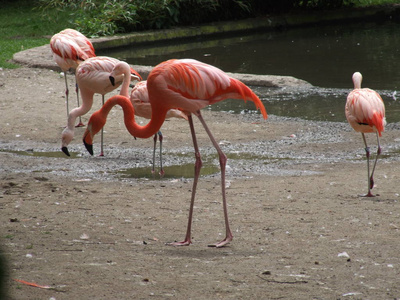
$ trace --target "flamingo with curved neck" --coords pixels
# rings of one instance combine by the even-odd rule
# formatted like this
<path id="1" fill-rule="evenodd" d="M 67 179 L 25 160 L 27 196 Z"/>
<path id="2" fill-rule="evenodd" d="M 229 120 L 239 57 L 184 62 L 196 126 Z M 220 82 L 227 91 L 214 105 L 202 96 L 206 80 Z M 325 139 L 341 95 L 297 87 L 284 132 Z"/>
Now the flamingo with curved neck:
<path id="1" fill-rule="evenodd" d="M 102 95 L 102 102 L 104 105 L 104 95 L 114 90 L 124 82 L 124 77 L 123 73 L 115 77 L 114 85 L 110 81 L 109 76 L 113 69 L 120 61 L 114 58 L 103 56 L 97 56 L 88 59 L 78 65 L 76 72 L 76 79 L 79 86 L 82 98 L 82 105 L 72 110 L 68 115 L 67 126 L 62 133 L 62 143 L 61 150 L 69 157 L 68 145 L 72 140 L 74 135 L 75 121 L 78 117 L 84 115 L 92 108 L 93 102 L 94 94 L 97 93 Z M 131 69 L 132 74 L 126 75 L 126 78 L 138 80 L 142 80 L 140 76 L 135 70 Z M 101 152 L 100 156 L 103 156 L 103 140 L 101 143 Z M 125 80 L 129 87 L 130 80 Z"/>
<path id="2" fill-rule="evenodd" d="M 147 81 L 141 81 L 137 82 L 131 91 L 130 96 L 130 100 L 133 106 L 135 116 L 144 117 L 142 118 L 151 119 L 152 114 L 152 110 L 151 105 L 149 101 L 147 86 Z M 125 80 L 129 75 L 131 71 L 129 64 L 122 61 L 117 63 L 114 68 L 110 75 L 110 79 L 111 83 L 115 83 L 115 79 L 124 74 L 124 80 L 121 86 L 120 95 L 127 97 L 129 97 L 129 89 L 130 85 L 128 80 Z M 162 146 L 163 136 L 160 129 L 154 136 L 153 141 L 154 141 L 153 148 L 153 160 L 152 173 L 155 174 L 155 154 L 156 150 L 157 138 L 160 142 L 160 149 L 159 153 L 160 161 L 160 169 L 159 173 L 162 177 L 165 173 L 163 168 L 162 157 Z M 166 118 L 179 118 L 183 119 L 188 120 L 187 115 L 181 111 L 176 109 L 170 109 L 167 113 Z"/>
<path id="3" fill-rule="evenodd" d="M 204 120 L 199 109 L 229 98 L 252 101 L 261 112 L 264 118 L 267 119 L 267 113 L 263 104 L 250 88 L 241 82 L 231 77 L 216 67 L 191 59 L 174 60 L 174 59 L 162 63 L 155 67 L 150 73 L 147 80 L 148 95 L 152 110 L 152 115 L 148 124 L 141 126 L 136 123 L 134 116 L 134 108 L 128 97 L 121 95 L 114 96 L 107 100 L 103 107 L 92 115 L 83 137 L 84 143 L 89 152 L 92 152 L 93 137 L 105 124 L 108 113 L 116 105 L 120 105 L 124 113 L 124 122 L 131 135 L 141 138 L 148 138 L 157 133 L 164 121 L 169 109 L 181 109 L 187 114 L 195 152 L 195 174 L 193 184 L 187 229 L 185 239 L 180 242 L 169 243 L 169 245 L 180 246 L 192 244 L 191 230 L 193 210 L 197 184 L 202 163 L 194 128 L 192 114 L 198 117 L 218 153 L 221 171 L 221 184 L 226 236 L 222 241 L 208 246 L 222 247 L 232 241 L 233 237 L 229 224 L 225 188 L 225 170 L 227 158 L 220 148 Z"/>

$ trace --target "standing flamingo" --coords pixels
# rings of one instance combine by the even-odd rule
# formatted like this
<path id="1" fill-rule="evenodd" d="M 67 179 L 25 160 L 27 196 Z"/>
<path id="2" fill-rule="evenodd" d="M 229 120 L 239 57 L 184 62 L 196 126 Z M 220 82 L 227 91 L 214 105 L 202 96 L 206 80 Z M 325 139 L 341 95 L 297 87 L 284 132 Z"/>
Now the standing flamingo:
<path id="1" fill-rule="evenodd" d="M 93 46 L 89 39 L 79 32 L 73 29 L 66 29 L 54 35 L 53 35 L 50 41 L 50 47 L 53 54 L 53 59 L 62 70 L 64 74 L 66 88 L 65 92 L 66 96 L 67 117 L 69 113 L 68 100 L 69 91 L 67 81 L 67 71 L 72 68 L 74 71 L 81 62 L 91 57 L 95 57 L 95 51 Z M 76 85 L 77 103 L 80 107 L 79 98 L 78 85 Z M 79 116 L 79 122 L 77 126 L 84 126 Z"/>
<path id="2" fill-rule="evenodd" d="M 365 147 L 367 162 L 368 184 L 368 193 L 361 196 L 369 197 L 373 197 L 371 190 L 374 186 L 374 182 L 373 177 L 378 157 L 381 153 L 381 149 L 379 141 L 379 137 L 382 136 L 382 133 L 386 124 L 385 113 L 385 107 L 382 99 L 378 93 L 373 90 L 366 88 L 361 88 L 362 76 L 360 72 L 355 72 L 352 77 L 354 85 L 354 90 L 349 93 L 345 108 L 346 117 L 349 123 L 356 132 L 361 132 Z M 370 165 L 369 161 L 370 153 L 370 149 L 367 145 L 365 133 L 376 132 L 378 148 L 372 171 L 370 176 Z"/>
<path id="3" fill-rule="evenodd" d="M 149 100 L 147 85 L 147 81 L 139 81 L 134 87 L 131 92 L 130 97 L 131 102 L 133 106 L 135 115 L 141 117 L 148 119 L 151 119 L 152 113 L 152 109 Z M 115 82 L 115 78 L 123 74 L 124 74 L 124 82 L 121 86 L 120 95 L 127 97 L 129 97 L 129 81 L 125 80 L 129 74 L 130 70 L 130 66 L 125 62 L 121 61 L 122 62 L 117 63 L 110 75 L 110 79 L 112 83 Z M 162 177 L 164 174 L 162 159 L 162 146 L 163 136 L 160 130 L 154 135 L 153 158 L 153 162 L 152 173 L 155 174 L 155 157 L 157 138 L 158 136 L 160 143 L 160 171 L 159 173 Z M 170 109 L 167 113 L 166 118 L 182 118 L 188 120 L 187 115 L 183 112 L 179 110 L 175 109 Z"/>
<path id="4" fill-rule="evenodd" d="M 118 59 L 104 56 L 97 56 L 88 59 L 81 63 L 79 65 L 76 70 L 76 76 L 77 84 L 79 85 L 82 98 L 82 105 L 74 109 L 69 113 L 68 118 L 67 126 L 62 133 L 62 151 L 68 156 L 70 156 L 67 146 L 72 141 L 74 134 L 74 124 L 77 117 L 86 114 L 91 108 L 93 104 L 93 98 L 95 93 L 98 93 L 102 95 L 102 102 L 104 105 L 104 95 L 114 90 L 121 85 L 124 79 L 124 75 L 122 74 L 116 77 L 113 85 L 110 81 L 109 76 L 115 65 L 120 62 Z M 135 70 L 131 69 L 131 74 L 129 75 L 128 86 L 129 84 L 130 80 L 141 80 L 140 75 Z M 104 155 L 103 146 L 103 138 L 102 136 L 101 147 L 100 157 Z"/>
<path id="5" fill-rule="evenodd" d="M 148 94 L 152 110 L 152 116 L 148 124 L 141 126 L 135 122 L 134 109 L 129 98 L 119 95 L 111 97 L 100 110 L 95 112 L 91 117 L 83 137 L 84 143 L 89 152 L 92 151 L 92 143 L 94 135 L 104 126 L 108 114 L 114 105 L 118 104 L 123 108 L 125 125 L 132 136 L 143 138 L 148 138 L 157 133 L 164 121 L 169 109 L 181 109 L 187 114 L 195 152 L 195 170 L 186 236 L 183 241 L 170 243 L 169 245 L 180 246 L 191 244 L 191 228 L 194 202 L 198 180 L 202 163 L 193 124 L 192 113 L 198 117 L 218 153 L 220 163 L 222 196 L 226 235 L 223 240 L 210 246 L 223 247 L 234 239 L 229 226 L 225 188 L 225 170 L 227 158 L 218 145 L 202 116 L 200 110 L 207 106 L 229 98 L 249 100 L 255 103 L 256 107 L 260 109 L 263 116 L 266 120 L 267 115 L 264 105 L 251 89 L 241 82 L 231 77 L 216 67 L 191 59 L 176 60 L 172 59 L 157 65 L 150 73 L 147 80 Z"/>

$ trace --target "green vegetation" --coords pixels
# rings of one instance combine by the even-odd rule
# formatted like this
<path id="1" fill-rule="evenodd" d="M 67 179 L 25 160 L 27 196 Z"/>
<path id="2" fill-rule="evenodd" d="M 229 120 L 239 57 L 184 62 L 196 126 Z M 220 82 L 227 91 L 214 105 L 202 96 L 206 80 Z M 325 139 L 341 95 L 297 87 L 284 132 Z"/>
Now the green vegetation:
<path id="1" fill-rule="evenodd" d="M 91 37 L 110 35 L 118 33 L 152 29 L 168 28 L 179 25 L 193 25 L 207 22 L 225 20 L 247 17 L 255 15 L 251 12 L 251 1 L 237 0 L 156 0 L 149 1 L 137 0 L 87 0 L 83 1 L 79 0 L 38 0 L 39 6 L 41 10 L 46 12 L 56 9 L 63 11 L 76 11 L 74 23 L 74 28 Z"/>
<path id="2" fill-rule="evenodd" d="M 149 1 L 135 0 L 37 0 L 42 11 L 50 11 L 57 9 L 64 11 L 76 11 L 74 23 L 74 28 L 91 37 L 109 35 L 125 32 L 153 29 L 169 28 L 173 26 L 195 25 L 208 22 L 231 20 L 267 15 L 273 13 L 286 13 L 296 11 L 327 9 L 381 4 L 388 3 L 395 3 L 395 0 L 284 0 L 277 1 L 273 0 L 153 0 Z"/>
<path id="3" fill-rule="evenodd" d="M 18 66 L 9 62 L 13 54 L 22 50 L 44 45 L 49 42 L 50 36 L 59 31 L 67 27 L 72 26 L 72 22 L 68 20 L 68 14 L 61 14 L 59 11 L 49 12 L 45 15 L 39 10 L 34 8 L 34 1 L 1 1 L 0 18 L 0 67 L 5 68 L 16 68 Z"/>
<path id="4" fill-rule="evenodd" d="M 135 0 L 7 0 L 0 0 L 1 7 L 0 14 L 0 68 L 16 68 L 17 66 L 9 62 L 15 52 L 22 50 L 47 44 L 53 34 L 67 28 L 75 28 L 90 37 L 152 29 L 169 28 L 175 26 L 194 25 L 208 22 L 239 19 L 274 13 L 282 13 L 307 9 L 330 9 L 347 6 L 364 6 L 388 4 L 398 2 L 394 0 L 283 0 L 279 1 L 273 0 L 153 0 L 147 1 Z"/>

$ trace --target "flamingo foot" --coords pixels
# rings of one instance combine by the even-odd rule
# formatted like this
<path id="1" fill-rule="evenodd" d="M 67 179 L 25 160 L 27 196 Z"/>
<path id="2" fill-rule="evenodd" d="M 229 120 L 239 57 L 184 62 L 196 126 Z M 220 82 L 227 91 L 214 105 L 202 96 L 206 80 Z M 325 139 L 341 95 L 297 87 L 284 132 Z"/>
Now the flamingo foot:
<path id="1" fill-rule="evenodd" d="M 68 156 L 70 156 L 70 154 L 67 147 L 66 148 L 65 146 L 61 148 L 62 152 Z"/>
<path id="2" fill-rule="evenodd" d="M 80 122 L 75 126 L 76 128 L 80 127 L 84 127 L 86 125 L 82 122 Z"/>
<path id="3" fill-rule="evenodd" d="M 99 157 L 103 157 L 104 155 L 104 153 L 102 151 L 99 155 Z"/>
<path id="4" fill-rule="evenodd" d="M 374 185 L 374 181 L 372 176 L 370 177 L 369 186 L 368 193 L 363 195 L 358 195 L 361 197 L 374 197 L 377 195 L 373 195 L 371 191 L 373 189 Z"/>
<path id="5" fill-rule="evenodd" d="M 370 190 L 367 194 L 359 195 L 359 197 L 374 197 L 377 195 L 373 195 Z"/>
<path id="6" fill-rule="evenodd" d="M 176 242 L 166 243 L 166 245 L 171 246 L 188 246 L 192 243 L 191 242 L 190 240 L 186 240 L 181 242 Z"/>
<path id="7" fill-rule="evenodd" d="M 219 248 L 223 247 L 229 243 L 233 240 L 233 236 L 231 235 L 229 236 L 228 236 L 223 240 L 215 244 L 209 244 L 208 247 L 214 247 Z"/>
<path id="8" fill-rule="evenodd" d="M 162 168 L 162 170 L 160 170 L 159 174 L 161 178 L 165 175 L 165 172 Z"/>

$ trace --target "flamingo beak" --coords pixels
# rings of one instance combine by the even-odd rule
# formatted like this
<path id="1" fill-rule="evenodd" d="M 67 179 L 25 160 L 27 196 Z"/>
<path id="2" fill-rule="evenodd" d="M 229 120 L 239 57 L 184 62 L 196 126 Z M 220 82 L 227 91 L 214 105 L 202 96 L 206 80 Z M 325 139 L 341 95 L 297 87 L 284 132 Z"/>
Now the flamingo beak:
<path id="1" fill-rule="evenodd" d="M 93 144 L 88 144 L 90 143 L 86 142 L 86 138 L 87 138 L 89 134 L 90 136 L 90 131 L 88 130 L 87 129 L 83 137 L 83 142 L 87 151 L 93 156 L 94 152 L 93 154 Z"/>
<path id="2" fill-rule="evenodd" d="M 94 152 L 93 154 L 93 145 L 92 145 L 85 142 L 87 141 L 83 140 L 85 146 L 87 150 L 90 154 L 91 155 L 93 156 Z"/>
<path id="3" fill-rule="evenodd" d="M 131 74 L 131 81 L 137 81 L 138 82 L 142 80 L 143 79 L 139 76 L 134 74 Z"/>
<path id="4" fill-rule="evenodd" d="M 115 87 L 115 78 L 113 76 L 109 76 L 109 79 L 113 87 L 114 85 Z"/>
<path id="5" fill-rule="evenodd" d="M 62 152 L 68 156 L 70 156 L 70 154 L 67 147 L 65 146 L 61 148 Z"/>

